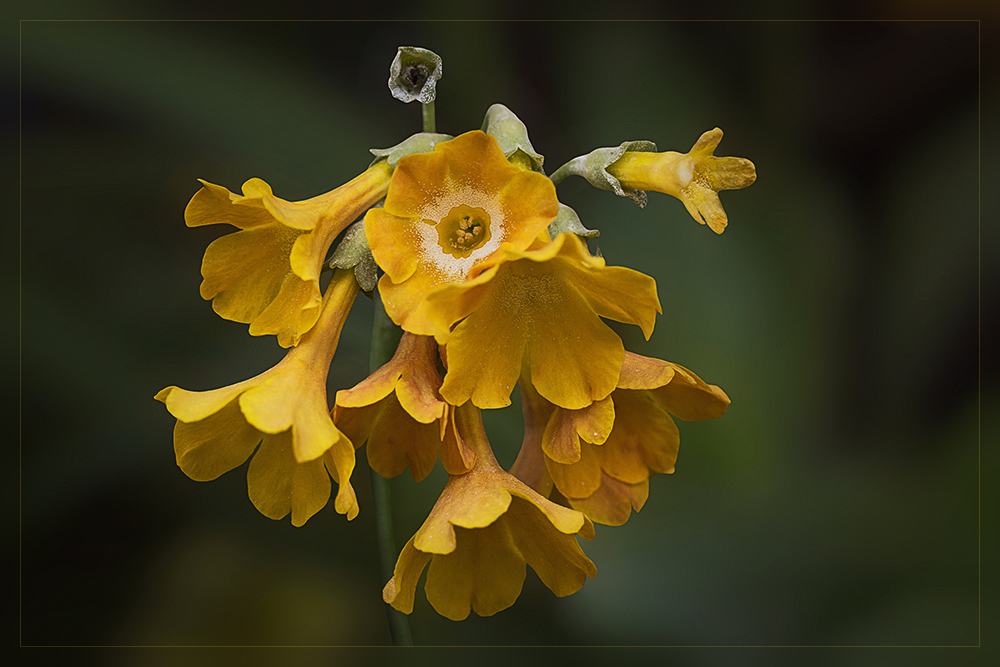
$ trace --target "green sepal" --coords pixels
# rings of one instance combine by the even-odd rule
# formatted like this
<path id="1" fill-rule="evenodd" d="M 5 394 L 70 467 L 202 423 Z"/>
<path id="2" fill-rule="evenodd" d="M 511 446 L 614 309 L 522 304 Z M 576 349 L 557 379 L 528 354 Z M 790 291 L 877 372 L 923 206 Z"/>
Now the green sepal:
<path id="1" fill-rule="evenodd" d="M 354 269 L 356 280 L 363 291 L 370 292 L 375 289 L 377 282 L 377 266 L 368 245 L 364 227 L 363 219 L 352 224 L 347 230 L 328 263 L 329 268 Z"/>
<path id="2" fill-rule="evenodd" d="M 519 150 L 530 164 L 533 171 L 545 174 L 542 167 L 545 158 L 535 151 L 528 138 L 526 126 L 518 117 L 505 106 L 501 104 L 494 104 L 488 109 L 481 130 L 492 135 L 496 138 L 501 149 L 508 160 L 516 159 L 515 155 Z"/>
<path id="3" fill-rule="evenodd" d="M 568 175 L 577 175 L 583 177 L 592 185 L 598 188 L 611 191 L 620 196 L 629 198 L 641 208 L 645 207 L 647 200 L 647 195 L 645 191 L 637 190 L 622 186 L 618 179 L 608 172 L 606 168 L 623 156 L 627 151 L 642 152 L 653 152 L 657 150 L 655 143 L 647 141 L 627 141 L 616 147 L 599 148 L 586 155 L 575 158 L 559 169 L 553 176 L 554 181 L 558 176 L 560 180 Z"/>
<path id="4" fill-rule="evenodd" d="M 395 146 L 385 149 L 370 149 L 371 153 L 377 157 L 372 164 L 376 163 L 385 158 L 391 167 L 395 168 L 400 158 L 411 154 L 431 152 L 436 144 L 454 138 L 450 135 L 433 133 L 416 133 Z"/>
<path id="5" fill-rule="evenodd" d="M 557 215 L 554 221 L 549 225 L 548 230 L 550 237 L 554 239 L 558 234 L 566 232 L 575 234 L 586 239 L 599 237 L 600 233 L 599 230 L 589 230 L 583 226 L 577 213 L 570 207 L 560 202 Z"/>
<path id="6" fill-rule="evenodd" d="M 407 103 L 415 101 L 425 104 L 433 102 L 436 96 L 436 84 L 442 75 L 442 60 L 438 55 L 429 50 L 417 47 L 404 47 L 400 46 L 390 68 L 389 87 L 393 97 Z"/>

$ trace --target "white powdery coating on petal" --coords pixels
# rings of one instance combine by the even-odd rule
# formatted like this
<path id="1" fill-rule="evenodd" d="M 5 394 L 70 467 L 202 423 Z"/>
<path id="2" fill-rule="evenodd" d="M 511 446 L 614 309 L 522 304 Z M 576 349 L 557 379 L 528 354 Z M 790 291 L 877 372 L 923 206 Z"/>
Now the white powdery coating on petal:
<path id="1" fill-rule="evenodd" d="M 465 280 L 472 267 L 496 251 L 505 240 L 510 226 L 506 211 L 498 197 L 467 187 L 461 187 L 448 180 L 444 188 L 448 193 L 427 204 L 417 212 L 417 216 L 425 224 L 417 225 L 417 251 L 422 261 L 435 267 L 446 282 L 460 282 Z M 455 208 L 462 205 L 482 209 L 490 217 L 490 240 L 476 248 L 466 257 L 455 257 L 445 252 L 440 246 L 437 225 Z"/>
<path id="2" fill-rule="evenodd" d="M 694 175 L 694 162 L 690 159 L 686 159 L 681 161 L 677 171 L 677 174 L 682 188 L 688 186 L 692 180 Z"/>

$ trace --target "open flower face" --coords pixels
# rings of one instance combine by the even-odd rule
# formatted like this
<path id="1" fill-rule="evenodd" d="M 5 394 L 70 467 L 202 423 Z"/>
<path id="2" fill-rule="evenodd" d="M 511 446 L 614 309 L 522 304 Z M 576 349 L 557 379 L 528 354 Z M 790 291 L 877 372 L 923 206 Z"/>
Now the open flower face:
<path id="1" fill-rule="evenodd" d="M 185 210 L 186 224 L 191 227 L 223 223 L 237 226 L 240 231 L 219 238 L 207 247 L 202 266 L 201 297 L 213 300 L 213 307 L 223 318 L 250 324 L 251 335 L 276 335 L 281 346 L 292 347 L 318 320 L 322 300 L 319 283 L 320 271 L 327 252 L 335 237 L 370 206 L 385 195 L 392 170 L 386 163 L 378 163 L 348 183 L 324 195 L 300 202 L 289 202 L 274 196 L 270 187 L 261 179 L 252 179 L 243 184 L 243 195 L 236 195 L 222 187 L 204 182 Z"/>
<path id="2" fill-rule="evenodd" d="M 701 224 L 707 224 L 715 232 L 721 235 L 729 221 L 718 197 L 718 191 L 746 188 L 756 180 L 755 166 L 749 159 L 733 157 L 717 157 L 712 154 L 723 137 L 722 129 L 716 128 L 703 134 L 687 154 L 670 151 L 661 153 L 643 152 L 627 152 L 608 168 L 608 172 L 617 178 L 624 187 L 636 190 L 651 190 L 671 195 L 681 200 L 692 217 Z"/>
<path id="3" fill-rule="evenodd" d="M 650 478 L 657 474 L 673 472 L 679 448 L 679 433 L 671 415 L 686 421 L 710 419 L 723 416 L 730 401 L 719 387 L 707 384 L 690 371 L 679 365 L 626 352 L 617 389 L 607 398 L 579 410 L 567 410 L 550 404 L 533 390 L 529 381 L 521 384 L 526 420 L 525 439 L 521 452 L 511 472 L 545 494 L 554 485 L 571 506 L 582 511 L 595 522 L 619 526 L 628 519 L 632 509 L 640 510 L 648 496 Z"/>
<path id="4" fill-rule="evenodd" d="M 448 371 L 440 392 L 446 401 L 457 406 L 470 399 L 479 408 L 497 408 L 509 405 L 511 392 L 526 362 L 535 388 L 547 400 L 568 409 L 580 409 L 606 397 L 615 387 L 625 352 L 621 340 L 600 318 L 638 325 L 649 338 L 659 306 L 654 279 L 631 269 L 605 266 L 604 260 L 590 255 L 581 239 L 572 234 L 560 234 L 555 240 L 535 250 L 521 252 L 504 248 L 499 256 L 481 267 L 482 272 L 467 283 L 440 287 L 427 298 L 440 329 L 447 331 L 454 322 L 461 322 L 438 340 L 447 343 Z"/>
<path id="5" fill-rule="evenodd" d="M 479 410 L 468 404 L 456 409 L 455 427 L 458 438 L 465 440 L 477 456 L 471 472 L 452 476 L 427 520 L 405 546 L 397 562 L 393 576 L 383 591 L 384 600 L 404 613 L 412 612 L 416 586 L 422 570 L 430 563 L 425 586 L 427 598 L 436 611 L 451 620 L 463 620 L 471 611 L 486 617 L 513 605 L 520 593 L 526 573 L 525 564 L 531 565 L 544 583 L 558 596 L 570 595 L 580 589 L 588 577 L 596 577 L 596 568 L 581 550 L 573 534 L 593 538 L 593 524 L 580 512 L 552 503 L 500 468 L 489 447 Z"/>
<path id="6" fill-rule="evenodd" d="M 559 211 L 553 183 L 539 173 L 522 170 L 506 160 L 494 136 L 475 130 L 435 146 L 433 152 L 405 156 L 398 161 L 383 208 L 370 210 L 365 218 L 365 228 L 372 255 L 385 273 L 378 286 L 389 317 L 407 331 L 425 336 L 442 333 L 429 316 L 424 297 L 439 285 L 465 282 L 474 266 L 495 255 L 502 246 L 523 251 L 543 232 Z"/>
<path id="7" fill-rule="evenodd" d="M 248 479 L 250 498 L 262 513 L 272 518 L 282 518 L 291 510 L 293 524 L 301 525 L 327 502 L 331 489 L 327 470 L 340 485 L 334 506 L 351 520 L 359 513 L 355 493 L 349 482 L 355 462 L 353 444 L 334 425 L 327 406 L 326 383 L 330 364 L 347 314 L 359 289 L 352 272 L 337 270 L 325 294 L 320 319 L 278 365 L 256 377 L 228 387 L 204 392 L 190 392 L 171 385 L 155 395 L 178 420 L 173 436 L 178 466 L 193 480 L 208 481 L 242 464 L 253 452 L 258 443 L 262 443 L 249 468 Z"/>

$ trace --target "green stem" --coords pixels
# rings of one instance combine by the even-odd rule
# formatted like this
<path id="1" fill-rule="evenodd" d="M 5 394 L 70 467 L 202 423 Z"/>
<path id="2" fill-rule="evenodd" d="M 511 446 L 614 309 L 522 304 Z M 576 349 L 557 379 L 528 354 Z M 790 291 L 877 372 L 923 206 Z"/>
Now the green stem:
<path id="1" fill-rule="evenodd" d="M 568 176 L 576 173 L 575 169 L 581 158 L 574 158 L 563 165 L 559 168 L 550 176 L 550 180 L 556 185 L 557 185 Z"/>
<path id="2" fill-rule="evenodd" d="M 383 582 L 387 582 L 393 575 L 397 552 L 393 527 L 390 480 L 383 477 L 373 470 L 370 470 L 373 494 L 374 513 L 381 574 Z M 392 322 L 386 312 L 377 290 L 373 295 L 375 307 L 370 353 L 370 370 L 373 372 L 391 360 L 402 334 L 402 330 Z M 412 638 L 406 615 L 387 605 L 388 622 L 393 645 L 400 646 L 413 646 Z"/>
<path id="3" fill-rule="evenodd" d="M 436 133 L 436 125 L 434 100 L 422 105 L 423 132 L 428 133 Z"/>

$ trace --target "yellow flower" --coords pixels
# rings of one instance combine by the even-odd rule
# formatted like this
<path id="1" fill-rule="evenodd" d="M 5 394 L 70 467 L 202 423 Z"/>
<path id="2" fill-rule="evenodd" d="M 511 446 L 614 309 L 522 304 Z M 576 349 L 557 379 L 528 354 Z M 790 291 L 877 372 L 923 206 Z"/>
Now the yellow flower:
<path id="1" fill-rule="evenodd" d="M 392 320 L 413 334 L 432 335 L 439 333 L 426 311 L 425 296 L 438 285 L 465 281 L 473 267 L 496 254 L 502 246 L 524 251 L 547 227 L 559 211 L 553 183 L 541 174 L 522 170 L 506 160 L 494 136 L 474 131 L 435 145 L 433 152 L 405 156 L 398 161 L 383 209 L 371 209 L 365 216 L 365 230 L 373 257 L 385 273 L 379 283 L 380 294 Z"/>
<path id="2" fill-rule="evenodd" d="M 628 519 L 632 508 L 639 511 L 648 497 L 649 478 L 657 474 L 673 472 L 679 445 L 679 433 L 671 414 L 685 421 L 712 419 L 724 415 L 730 400 L 719 387 L 707 384 L 693 373 L 679 365 L 626 352 L 617 388 L 609 397 L 579 410 L 566 410 L 553 405 L 534 392 L 529 381 L 521 383 L 525 420 L 525 441 L 511 472 L 544 495 L 549 495 L 553 484 L 571 507 L 582 511 L 595 522 L 620 526 Z"/>
<path id="3" fill-rule="evenodd" d="M 213 300 L 213 309 L 224 318 L 250 324 L 251 335 L 276 335 L 282 347 L 293 347 L 318 319 L 322 300 L 319 283 L 323 261 L 332 242 L 349 224 L 386 194 L 392 170 L 385 162 L 380 162 L 346 184 L 326 194 L 300 202 L 291 202 L 275 197 L 266 182 L 253 178 L 243 184 L 243 196 L 231 193 L 225 188 L 202 181 L 204 187 L 195 194 L 185 210 L 185 223 L 191 227 L 224 223 L 236 226 L 241 230 L 221 237 L 208 246 L 202 264 L 203 281 L 200 290 L 203 298 Z"/>
<path id="4" fill-rule="evenodd" d="M 346 316 L 359 290 L 352 271 L 337 270 L 326 291 L 318 322 L 275 367 L 251 379 L 212 391 L 190 392 L 171 385 L 155 395 L 178 421 L 173 434 L 177 464 L 192 480 L 209 481 L 242 464 L 253 452 L 258 442 L 262 443 L 248 470 L 249 498 L 264 515 L 277 520 L 292 512 L 292 523 L 299 527 L 328 502 L 332 486 L 324 467 L 340 485 L 335 502 L 336 510 L 352 519 L 358 514 L 356 495 L 349 481 L 355 462 L 353 445 L 335 426 L 328 411 L 326 389 L 327 375 Z"/>
<path id="5" fill-rule="evenodd" d="M 706 223 L 714 232 L 721 234 L 727 225 L 727 216 L 718 197 L 718 191 L 745 188 L 753 183 L 756 177 L 754 164 L 747 159 L 732 157 L 715 157 L 713 153 L 723 137 L 722 129 L 716 128 L 703 134 L 687 154 L 671 151 L 660 153 L 629 151 L 607 168 L 608 172 L 619 180 L 622 186 L 636 190 L 655 191 L 671 195 L 681 200 L 694 219 L 702 224 Z"/>
<path id="6" fill-rule="evenodd" d="M 433 338 L 404 332 L 394 356 L 390 361 L 352 389 L 337 391 L 334 418 L 337 427 L 358 446 L 368 441 L 368 461 L 376 472 L 385 477 L 394 477 L 409 467 L 414 481 L 421 481 L 432 471 L 440 450 L 443 465 L 449 473 L 459 474 L 470 470 L 474 455 L 467 445 L 452 438 L 445 438 L 445 428 L 451 415 L 449 408 L 438 396 L 441 380 L 436 366 L 438 349 Z"/>
<path id="7" fill-rule="evenodd" d="M 480 265 L 481 272 L 466 283 L 442 286 L 429 295 L 428 303 L 441 331 L 448 332 L 451 325 L 462 320 L 454 329 L 437 340 L 447 343 L 448 369 L 440 395 L 450 404 L 460 405 L 469 400 L 482 409 L 507 406 L 523 365 L 527 363 L 534 386 L 544 398 L 565 408 L 578 409 L 605 398 L 615 387 L 625 352 L 621 340 L 600 318 L 639 325 L 648 340 L 660 308 L 653 279 L 629 268 L 607 267 L 602 258 L 590 256 L 584 243 L 574 234 L 560 234 L 554 241 L 528 252 L 505 248 L 493 259 Z"/>
<path id="8" fill-rule="evenodd" d="M 577 592 L 588 577 L 596 577 L 596 567 L 583 553 L 573 534 L 592 539 L 594 526 L 583 514 L 547 500 L 499 467 L 489 446 L 479 410 L 468 404 L 456 409 L 455 426 L 459 438 L 467 441 L 477 456 L 471 472 L 452 476 L 426 521 L 402 549 L 392 577 L 383 590 L 383 600 L 404 613 L 412 612 L 417 582 L 425 566 L 430 562 L 425 585 L 426 597 L 438 613 L 452 620 L 463 620 L 471 611 L 487 617 L 511 606 L 519 596 L 526 574 L 525 564 L 530 565 L 546 585 L 559 597 Z"/>

